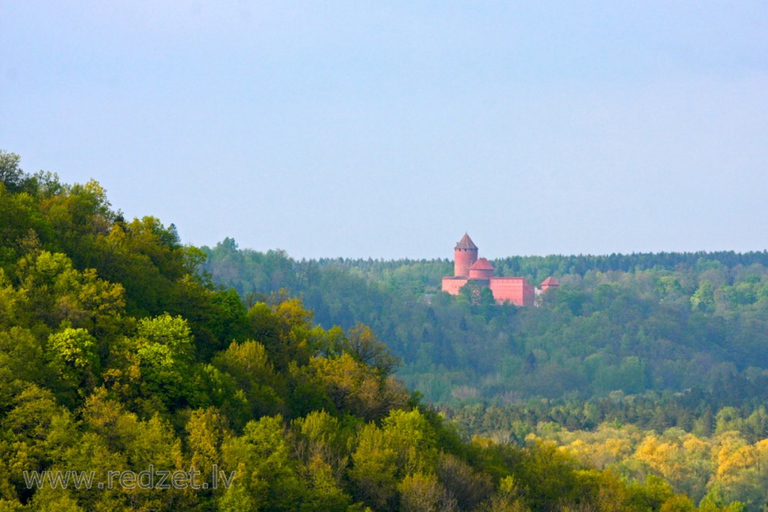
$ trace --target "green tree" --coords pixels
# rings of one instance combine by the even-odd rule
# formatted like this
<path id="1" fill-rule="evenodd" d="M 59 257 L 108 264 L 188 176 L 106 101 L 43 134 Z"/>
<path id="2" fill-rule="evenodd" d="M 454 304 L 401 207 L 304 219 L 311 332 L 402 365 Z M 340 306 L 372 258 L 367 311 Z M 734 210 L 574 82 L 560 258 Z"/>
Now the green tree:
<path id="1" fill-rule="evenodd" d="M 0 181 L 9 192 L 17 192 L 22 190 L 25 180 L 25 176 L 23 172 L 19 167 L 20 158 L 19 155 L 0 150 Z"/>
<path id="2" fill-rule="evenodd" d="M 48 340 L 49 350 L 52 358 L 51 365 L 61 380 L 69 386 L 78 390 L 80 394 L 87 394 L 97 383 L 97 377 L 100 373 L 100 363 L 97 352 L 97 340 L 84 329 L 66 328 L 62 331 L 51 335 Z"/>
<path id="3" fill-rule="evenodd" d="M 691 297 L 691 306 L 694 311 L 709 312 L 713 311 L 715 304 L 714 292 L 715 288 L 712 282 L 708 281 L 702 281 L 695 293 Z"/>
<path id="4" fill-rule="evenodd" d="M 278 413 L 283 405 L 280 397 L 285 393 L 285 386 L 281 375 L 277 374 L 269 360 L 267 352 L 263 345 L 254 341 L 248 341 L 239 344 L 233 342 L 226 351 L 220 352 L 214 357 L 212 364 L 221 371 L 233 376 L 238 387 L 244 394 L 250 407 L 252 417 Z"/>
<path id="5" fill-rule="evenodd" d="M 227 468 L 238 468 L 234 487 L 242 486 L 250 497 L 250 506 L 256 509 L 261 508 L 272 510 L 296 511 L 305 493 L 298 476 L 296 463 L 291 456 L 291 446 L 285 434 L 282 417 L 278 415 L 273 417 L 264 417 L 247 425 L 242 436 L 229 439 L 222 447 L 224 461 Z M 238 495 L 239 491 L 233 491 L 227 501 L 236 509 L 237 503 L 245 503 L 243 497 Z"/>
<path id="6" fill-rule="evenodd" d="M 407 512 L 451 512 L 459 510 L 455 500 L 433 474 L 427 475 L 420 473 L 416 473 L 411 475 L 407 475 L 398 485 L 398 490 L 400 494 L 400 510 Z"/>

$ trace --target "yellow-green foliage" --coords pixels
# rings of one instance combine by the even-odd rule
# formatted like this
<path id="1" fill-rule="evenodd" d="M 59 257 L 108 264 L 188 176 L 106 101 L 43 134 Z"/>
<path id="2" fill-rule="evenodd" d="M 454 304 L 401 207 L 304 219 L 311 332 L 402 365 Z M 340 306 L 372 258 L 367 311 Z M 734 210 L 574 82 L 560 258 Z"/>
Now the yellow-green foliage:
<path id="1" fill-rule="evenodd" d="M 368 327 L 359 324 L 347 330 L 314 326 L 312 313 L 298 300 L 279 293 L 245 305 L 232 290 L 217 290 L 199 273 L 200 251 L 181 245 L 175 230 L 150 217 L 128 221 L 110 209 L 104 190 L 95 182 L 68 187 L 51 175 L 26 176 L 18 170 L 18 158 L 0 151 L 0 159 L 7 168 L 0 186 L 0 510 L 138 511 L 202 511 L 525 510 L 682 510 L 687 498 L 667 493 L 662 501 L 652 485 L 626 485 L 612 473 L 591 469 L 551 443 L 537 442 L 524 449 L 485 441 L 466 442 L 430 408 L 419 404 L 391 374 L 398 361 Z M 716 483 L 744 481 L 765 447 L 740 443 L 738 436 L 722 433 L 716 446 Z M 665 440 L 647 448 L 646 467 L 689 479 L 688 469 L 660 467 L 655 454 L 666 442 L 684 458 L 705 449 Z M 92 473 L 92 485 L 33 485 L 29 477 L 70 471 Z M 198 478 L 159 488 L 158 472 Z M 624 453 L 620 446 L 608 462 L 615 464 Z M 718 496 L 711 494 L 711 506 L 719 507 Z"/>
<path id="2" fill-rule="evenodd" d="M 547 439 L 585 463 L 597 468 L 610 470 L 631 480 L 643 480 L 650 475 L 658 475 L 668 482 L 676 492 L 684 493 L 697 502 L 723 504 L 734 501 L 744 502 L 751 510 L 757 510 L 768 502 L 768 440 L 761 440 L 751 443 L 739 431 L 718 429 L 718 434 L 711 436 L 698 436 L 678 428 L 670 428 L 660 435 L 651 431 L 643 431 L 631 425 L 621 426 L 602 424 L 594 431 L 574 431 L 548 429 L 543 424 L 537 434 L 529 434 L 529 441 L 534 443 L 538 439 Z M 723 419 L 728 413 L 718 415 L 721 426 L 726 424 Z"/>

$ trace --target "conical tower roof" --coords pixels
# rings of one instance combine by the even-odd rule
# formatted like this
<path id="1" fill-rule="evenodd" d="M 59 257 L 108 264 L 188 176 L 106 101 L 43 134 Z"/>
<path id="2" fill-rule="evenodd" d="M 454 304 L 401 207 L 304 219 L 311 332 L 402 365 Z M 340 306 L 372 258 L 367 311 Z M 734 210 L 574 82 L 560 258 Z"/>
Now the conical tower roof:
<path id="1" fill-rule="evenodd" d="M 470 268 L 470 270 L 494 270 L 494 268 L 486 258 L 479 258 Z"/>
<path id="2" fill-rule="evenodd" d="M 473 242 L 467 233 L 465 234 L 455 247 L 455 250 L 478 250 L 478 248 Z"/>

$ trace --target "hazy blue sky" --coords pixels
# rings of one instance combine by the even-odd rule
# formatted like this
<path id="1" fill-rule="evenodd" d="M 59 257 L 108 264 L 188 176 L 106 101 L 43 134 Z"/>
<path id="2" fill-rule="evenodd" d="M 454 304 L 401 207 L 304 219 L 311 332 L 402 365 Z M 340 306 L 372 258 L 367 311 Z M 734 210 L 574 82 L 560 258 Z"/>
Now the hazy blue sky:
<path id="1" fill-rule="evenodd" d="M 0 149 L 20 153 L 25 171 L 54 170 L 67 182 L 100 181 L 114 205 L 130 216 L 154 215 L 176 225 L 185 243 L 212 245 L 228 236 L 253 249 L 283 248 L 293 257 L 451 257 L 454 243 L 468 230 L 484 256 L 698 250 L 762 250 L 768 248 L 768 8 L 766 1 L 409 2 L 37 1 L 0 0 Z"/>

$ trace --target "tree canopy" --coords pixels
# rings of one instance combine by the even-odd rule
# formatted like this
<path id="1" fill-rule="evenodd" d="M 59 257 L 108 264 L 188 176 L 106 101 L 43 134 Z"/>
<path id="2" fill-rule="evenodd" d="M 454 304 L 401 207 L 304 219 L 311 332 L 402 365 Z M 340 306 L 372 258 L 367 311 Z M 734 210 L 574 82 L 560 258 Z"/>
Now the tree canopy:
<path id="1" fill-rule="evenodd" d="M 654 480 L 630 482 L 593 467 L 547 440 L 535 439 L 524 445 L 497 443 L 486 437 L 471 438 L 405 387 L 394 375 L 403 346 L 387 346 L 389 334 L 377 335 L 375 303 L 392 299 L 371 284 L 362 295 L 352 293 L 362 277 L 338 279 L 352 295 L 325 303 L 323 312 L 308 310 L 309 293 L 302 299 L 274 288 L 276 284 L 313 283 L 343 276 L 347 270 L 331 269 L 331 278 L 312 262 L 294 267 L 281 252 L 262 256 L 270 286 L 237 291 L 211 284 L 202 265 L 206 252 L 181 244 L 175 229 L 152 217 L 128 220 L 112 208 L 98 182 L 69 186 L 50 173 L 25 174 L 15 154 L 0 153 L 0 503 L 2 510 L 355 510 L 471 510 L 475 511 L 530 510 L 688 510 L 693 506 L 687 497 Z M 470 355 L 438 340 L 440 312 L 419 304 L 413 314 L 424 314 L 422 347 L 447 361 Z M 475 322 L 518 317 L 515 310 L 475 310 L 467 303 L 457 328 L 471 334 Z M 415 293 L 407 269 L 394 278 L 393 286 Z M 646 371 L 643 360 L 619 359 L 629 374 Z M 173 475 L 174 485 L 143 485 L 147 478 Z M 726 503 L 715 495 L 702 510 L 726 510 Z M 323 324 L 330 313 L 345 318 L 338 326 Z M 222 249 L 234 262 L 239 256 L 231 243 Z M 547 365 L 537 351 L 534 373 Z M 723 425 L 740 420 L 737 414 L 722 417 Z M 358 318 L 359 307 L 369 307 L 369 318 Z M 431 264 L 416 264 L 430 275 L 434 274 Z M 545 311 L 558 311 L 567 306 L 557 303 Z"/>

